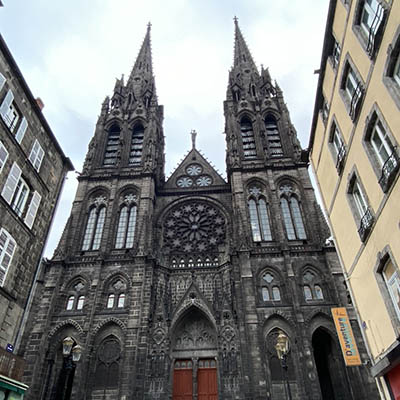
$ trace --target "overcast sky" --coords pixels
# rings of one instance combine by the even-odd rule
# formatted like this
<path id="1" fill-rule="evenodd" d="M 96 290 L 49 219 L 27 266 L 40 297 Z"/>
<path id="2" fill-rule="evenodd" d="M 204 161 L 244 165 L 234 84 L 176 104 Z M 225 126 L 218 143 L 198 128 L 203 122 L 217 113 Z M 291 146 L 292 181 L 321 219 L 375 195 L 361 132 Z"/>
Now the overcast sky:
<path id="1" fill-rule="evenodd" d="M 104 97 L 112 93 L 116 77 L 129 74 L 143 40 L 148 22 L 152 23 L 153 68 L 155 75 L 159 104 L 164 105 L 164 133 L 166 137 L 166 173 L 168 177 L 191 146 L 190 129 L 197 129 L 197 146 L 225 177 L 225 147 L 223 109 L 229 70 L 233 62 L 234 16 L 239 17 L 239 24 L 257 66 L 269 67 L 271 75 L 280 85 L 303 147 L 307 147 L 318 75 L 313 74 L 319 66 L 329 0 L 69 0 L 3 0 L 4 7 L 0 9 L 0 26 L 1 32 L 35 97 L 40 97 L 45 105 L 43 112 L 66 155 L 70 157 L 77 171 L 81 170 L 88 143 L 94 132 L 94 128 Z M 76 174 L 70 172 L 49 239 L 45 256 L 51 257 L 70 211 L 76 188 Z"/>

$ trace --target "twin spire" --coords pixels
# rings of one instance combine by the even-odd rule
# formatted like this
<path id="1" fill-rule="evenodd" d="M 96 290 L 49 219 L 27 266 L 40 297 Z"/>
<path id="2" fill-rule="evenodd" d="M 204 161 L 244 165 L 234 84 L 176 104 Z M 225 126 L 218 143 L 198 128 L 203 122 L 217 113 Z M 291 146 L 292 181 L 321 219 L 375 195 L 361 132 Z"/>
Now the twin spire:
<path id="1" fill-rule="evenodd" d="M 149 82 L 154 80 L 152 63 L 151 40 L 150 34 L 151 32 L 151 22 L 147 26 L 147 31 L 140 50 L 135 63 L 131 72 L 128 82 L 128 84 L 134 82 L 137 77 L 145 78 Z"/>
<path id="2" fill-rule="evenodd" d="M 255 63 L 253 59 L 246 43 L 239 27 L 238 20 L 237 16 L 234 19 L 235 28 L 234 51 L 234 60 L 233 69 L 240 69 L 243 71 L 249 69 L 253 73 L 259 75 L 259 73 Z"/>
<path id="3" fill-rule="evenodd" d="M 128 85 L 133 84 L 138 77 L 144 78 L 148 82 L 154 85 L 154 81 L 152 61 L 151 40 L 151 22 L 147 26 L 147 31 L 140 50 L 128 80 Z M 253 59 L 239 27 L 237 16 L 234 19 L 235 30 L 234 47 L 234 59 L 233 68 L 242 70 L 243 71 L 248 69 L 259 76 L 259 72 Z"/>

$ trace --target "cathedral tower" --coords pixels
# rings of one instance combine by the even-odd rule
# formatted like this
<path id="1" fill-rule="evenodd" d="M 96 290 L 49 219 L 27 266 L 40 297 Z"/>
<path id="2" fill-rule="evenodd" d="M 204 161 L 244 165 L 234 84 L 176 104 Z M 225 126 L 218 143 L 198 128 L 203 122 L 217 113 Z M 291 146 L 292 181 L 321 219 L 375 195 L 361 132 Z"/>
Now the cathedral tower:
<path id="1" fill-rule="evenodd" d="M 74 399 L 260 399 L 284 400 L 289 389 L 293 399 L 372 399 L 376 397 L 364 366 L 345 369 L 331 316 L 331 307 L 346 305 L 353 316 L 335 250 L 326 240 L 329 234 L 315 198 L 307 171 L 307 155 L 301 149 L 279 86 L 271 80 L 268 70 L 258 70 L 235 20 L 235 53 L 224 106 L 227 149 L 227 182 L 222 178 L 196 146 L 196 133 L 192 131 L 192 147 L 168 180 L 164 180 L 163 108 L 158 105 L 152 69 L 149 28 L 128 81 L 117 80 L 112 97 L 105 100 L 85 161 L 72 211 L 61 240 L 52 260 L 46 263 L 26 345 L 30 361 L 27 375 L 31 399 L 54 400 L 69 392 Z M 83 347 L 82 359 L 78 365 L 62 356 L 61 343 L 67 336 Z M 278 335 L 289 338 L 290 348 L 287 358 L 287 386 L 276 351 Z M 353 321 L 362 360 L 366 357 L 357 326 Z"/>

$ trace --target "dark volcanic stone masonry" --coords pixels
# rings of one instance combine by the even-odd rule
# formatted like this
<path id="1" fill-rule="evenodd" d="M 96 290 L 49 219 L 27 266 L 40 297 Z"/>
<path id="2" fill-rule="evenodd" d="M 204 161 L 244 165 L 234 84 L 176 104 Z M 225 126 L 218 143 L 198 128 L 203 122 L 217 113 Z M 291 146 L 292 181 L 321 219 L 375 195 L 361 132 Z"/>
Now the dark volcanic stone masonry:
<path id="1" fill-rule="evenodd" d="M 93 139 L 90 143 L 71 214 L 54 257 L 46 263 L 30 324 L 30 333 L 26 343 L 26 356 L 29 366 L 25 381 L 30 385 L 28 399 L 56 399 L 61 386 L 72 391 L 72 399 L 118 399 L 123 400 L 156 399 L 286 399 L 285 373 L 276 354 L 275 346 L 278 334 L 283 331 L 290 341 L 287 377 L 293 399 L 377 399 L 375 385 L 364 366 L 345 368 L 331 314 L 331 307 L 346 306 L 352 322 L 362 360 L 366 362 L 367 356 L 334 248 L 328 240 L 329 232 L 315 197 L 308 173 L 308 155 L 300 146 L 279 86 L 271 80 L 268 70 L 258 71 L 235 21 L 235 52 L 224 107 L 225 121 L 227 181 L 222 178 L 196 148 L 194 131 L 192 148 L 167 181 L 164 176 L 163 106 L 158 105 L 152 67 L 149 29 L 128 81 L 117 80 L 113 95 L 104 101 Z M 82 358 L 71 375 L 62 359 L 61 342 L 68 335 L 83 347 Z"/>

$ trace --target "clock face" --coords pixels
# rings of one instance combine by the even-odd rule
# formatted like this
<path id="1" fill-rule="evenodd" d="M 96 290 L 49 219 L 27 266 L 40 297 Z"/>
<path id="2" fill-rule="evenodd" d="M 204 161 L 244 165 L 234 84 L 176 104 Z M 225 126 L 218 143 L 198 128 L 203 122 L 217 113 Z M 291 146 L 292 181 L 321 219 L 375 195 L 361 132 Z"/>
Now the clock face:
<path id="1" fill-rule="evenodd" d="M 185 176 L 180 178 L 177 181 L 177 185 L 182 188 L 187 188 L 192 186 L 193 184 L 193 180 L 190 178 Z"/>
<path id="2" fill-rule="evenodd" d="M 196 179 L 196 184 L 203 187 L 208 186 L 212 184 L 212 180 L 211 177 L 204 175 Z"/>
<path id="3" fill-rule="evenodd" d="M 186 169 L 187 174 L 191 176 L 196 176 L 202 173 L 202 167 L 200 165 L 196 164 L 190 164 Z"/>

